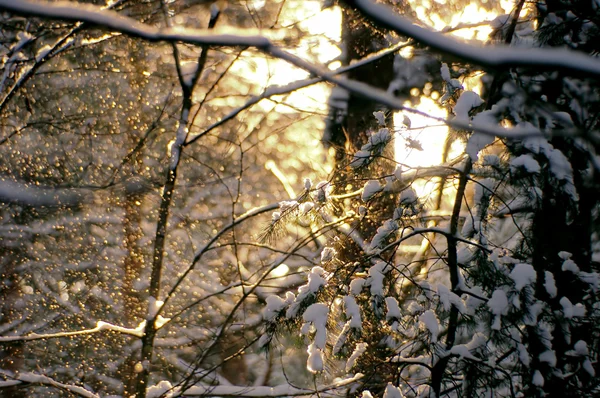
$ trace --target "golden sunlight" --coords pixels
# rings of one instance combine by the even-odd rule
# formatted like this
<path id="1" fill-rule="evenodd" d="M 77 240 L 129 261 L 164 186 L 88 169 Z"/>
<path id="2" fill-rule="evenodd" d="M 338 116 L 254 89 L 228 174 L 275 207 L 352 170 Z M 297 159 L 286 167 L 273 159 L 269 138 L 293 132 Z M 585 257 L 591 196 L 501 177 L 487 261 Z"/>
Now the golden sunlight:
<path id="1" fill-rule="evenodd" d="M 500 15 L 509 14 L 514 7 L 514 0 L 503 0 L 491 9 L 483 8 L 480 1 L 473 1 L 453 15 L 440 15 L 430 11 L 430 0 L 411 0 L 410 3 L 421 21 L 428 24 L 432 29 L 459 37 L 465 40 L 487 41 L 493 29 L 492 22 Z M 411 129 L 404 133 L 396 141 L 396 160 L 410 167 L 420 167 L 429 166 L 440 163 L 442 159 L 443 144 L 447 134 L 447 127 L 440 125 L 439 121 L 413 114 L 406 115 L 411 121 Z M 415 108 L 419 111 L 424 112 L 432 116 L 446 118 L 448 113 L 438 102 L 426 97 L 421 97 L 420 102 Z M 471 78 L 462 82 L 465 89 L 472 90 L 479 93 L 479 78 Z M 401 55 L 411 57 L 411 51 L 407 48 Z M 415 140 L 419 143 L 422 150 L 414 149 Z M 401 121 L 405 115 L 399 115 L 397 120 Z"/>
<path id="2" fill-rule="evenodd" d="M 342 17 L 340 7 L 331 7 L 321 11 L 322 0 L 311 0 L 300 3 L 291 2 L 284 5 L 281 11 L 277 26 L 282 27 L 290 26 L 296 23 L 299 28 L 309 34 L 299 40 L 293 48 L 287 49 L 292 53 L 315 63 L 326 64 L 335 59 L 341 54 L 338 45 L 341 39 L 341 29 Z M 273 85 L 285 85 L 295 81 L 306 79 L 309 75 L 307 72 L 280 59 L 275 59 L 262 55 L 250 54 L 241 58 L 232 66 L 232 71 L 254 82 L 258 82 L 264 88 Z M 330 92 L 330 88 L 324 83 L 310 86 L 293 92 L 285 97 L 277 96 L 272 98 L 277 101 L 283 101 L 293 107 L 308 111 L 322 111 Z M 254 0 L 252 6 L 257 9 L 264 6 L 265 0 Z M 290 108 L 280 104 L 276 109 L 280 113 L 290 112 Z M 273 105 L 268 101 L 263 101 L 257 105 L 270 110 Z M 269 35 L 269 30 L 260 33 Z"/>

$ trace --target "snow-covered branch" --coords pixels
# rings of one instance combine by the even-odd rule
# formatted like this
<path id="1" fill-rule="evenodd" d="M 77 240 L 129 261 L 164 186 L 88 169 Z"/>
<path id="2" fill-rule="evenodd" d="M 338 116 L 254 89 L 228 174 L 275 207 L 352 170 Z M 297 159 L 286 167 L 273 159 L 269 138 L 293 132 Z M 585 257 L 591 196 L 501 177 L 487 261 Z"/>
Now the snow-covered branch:
<path id="1" fill-rule="evenodd" d="M 62 383 L 59 382 L 47 376 L 35 374 L 30 372 L 12 375 L 4 371 L 0 371 L 0 376 L 6 380 L 0 382 L 0 389 L 15 386 L 21 384 L 31 384 L 47 386 L 56 388 L 78 396 L 89 398 L 99 398 L 99 395 L 92 392 L 80 386 Z"/>
<path id="2" fill-rule="evenodd" d="M 69 337 L 88 335 L 97 333 L 103 331 L 112 331 L 137 337 L 141 337 L 143 334 L 143 329 L 146 322 L 142 322 L 136 329 L 127 328 L 115 325 L 102 321 L 98 321 L 97 325 L 95 328 L 69 332 L 62 332 L 47 334 L 38 334 L 34 333 L 24 336 L 0 336 L 0 343 L 23 341 L 44 340 L 49 339 Z"/>
<path id="3" fill-rule="evenodd" d="M 579 76 L 584 75 L 600 79 L 600 59 L 567 49 L 518 48 L 501 45 L 483 47 L 465 43 L 437 32 L 418 26 L 395 12 L 388 6 L 376 4 L 369 0 L 346 0 L 347 4 L 354 6 L 378 24 L 407 36 L 441 53 L 457 57 L 467 62 L 474 63 L 485 67 L 503 70 L 512 67 L 533 67 L 539 70 L 546 70 L 550 71 L 561 70 Z"/>
<path id="4" fill-rule="evenodd" d="M 63 2 L 50 3 L 46 2 L 34 2 L 23 0 L 0 0 L 0 9 L 20 15 L 62 20 L 85 22 L 136 37 L 150 41 L 183 42 L 200 45 L 231 46 L 245 46 L 263 48 L 271 46 L 270 40 L 263 36 L 240 33 L 236 34 L 215 34 L 207 30 L 196 30 L 188 29 L 184 30 L 173 28 L 156 28 L 139 22 L 110 10 L 103 10 L 99 7 L 81 3 Z"/>

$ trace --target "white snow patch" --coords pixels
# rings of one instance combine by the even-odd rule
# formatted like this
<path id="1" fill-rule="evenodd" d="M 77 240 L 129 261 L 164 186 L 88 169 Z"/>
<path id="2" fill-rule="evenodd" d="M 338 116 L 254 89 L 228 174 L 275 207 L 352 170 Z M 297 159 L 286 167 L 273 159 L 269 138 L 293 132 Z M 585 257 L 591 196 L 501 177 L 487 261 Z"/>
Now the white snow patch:
<path id="1" fill-rule="evenodd" d="M 323 349 L 325 348 L 326 340 L 326 324 L 327 320 L 328 308 L 326 304 L 320 303 L 314 303 L 307 308 L 303 315 L 303 320 L 307 323 L 311 323 L 315 330 L 314 344 L 316 348 Z"/>
<path id="2" fill-rule="evenodd" d="M 399 388 L 398 388 L 394 386 L 390 383 L 387 385 L 384 393 L 383 398 L 404 398 L 404 396 Z"/>
<path id="3" fill-rule="evenodd" d="M 383 190 L 384 186 L 380 184 L 381 183 L 377 180 L 370 180 L 364 185 L 363 190 L 363 192 L 361 198 L 364 202 L 368 201 L 375 196 L 375 195 Z"/>
<path id="4" fill-rule="evenodd" d="M 538 162 L 529 154 L 525 154 L 513 159 L 510 163 L 511 171 L 515 172 L 517 169 L 521 168 L 525 169 L 528 173 L 532 174 L 536 174 L 540 172 L 541 168 Z"/>
<path id="5" fill-rule="evenodd" d="M 362 321 L 361 317 L 360 308 L 356 302 L 355 298 L 352 296 L 344 296 L 343 300 L 344 304 L 345 312 L 346 315 L 349 320 L 349 327 L 360 330 L 362 329 Z"/>
<path id="6" fill-rule="evenodd" d="M 431 342 L 436 344 L 438 336 L 440 327 L 439 322 L 435 313 L 431 310 L 428 310 L 419 316 L 419 321 L 425 325 L 431 336 Z"/>
<path id="7" fill-rule="evenodd" d="M 387 308 L 386 319 L 388 321 L 392 319 L 401 319 L 402 316 L 400 310 L 398 302 L 394 297 L 386 297 L 385 300 Z"/>
<path id="8" fill-rule="evenodd" d="M 547 350 L 539 355 L 539 358 L 538 356 L 540 362 L 545 362 L 549 364 L 549 366 L 554 367 L 556 366 L 557 360 L 555 352 L 552 350 Z"/>
<path id="9" fill-rule="evenodd" d="M 544 385 L 544 379 L 540 371 L 538 370 L 537 369 L 534 373 L 532 380 L 532 384 L 536 386 L 541 387 Z"/>
<path id="10" fill-rule="evenodd" d="M 487 305 L 495 316 L 495 318 L 491 328 L 495 330 L 500 330 L 501 324 L 501 315 L 507 315 L 509 310 L 508 301 L 506 294 L 504 290 L 498 289 L 493 292 L 492 297 L 488 300 Z"/>
<path id="11" fill-rule="evenodd" d="M 375 111 L 377 112 L 373 112 L 373 116 L 375 117 L 377 121 L 380 126 L 384 126 L 386 125 L 385 120 L 385 113 L 382 111 Z"/>
<path id="12" fill-rule="evenodd" d="M 454 107 L 454 111 L 457 120 L 469 121 L 469 113 L 472 109 L 477 107 L 483 104 L 484 102 L 477 93 L 467 90 L 468 91 L 463 91 Z"/>
<path id="13" fill-rule="evenodd" d="M 330 261 L 336 256 L 337 252 L 334 248 L 328 247 L 326 247 L 322 250 L 321 255 L 321 263 L 325 263 Z"/>
<path id="14" fill-rule="evenodd" d="M 563 312 L 564 318 L 569 319 L 573 318 L 574 312 L 574 307 L 570 300 L 566 297 L 562 297 L 559 302 L 563 308 Z"/>
<path id="15" fill-rule="evenodd" d="M 308 276 L 308 283 L 302 286 L 298 290 L 298 295 L 295 297 L 293 302 L 287 310 L 286 315 L 287 318 L 292 318 L 296 317 L 302 303 L 310 297 L 314 297 L 316 294 L 326 283 L 324 276 L 326 272 L 319 266 L 314 266 Z"/>
<path id="16" fill-rule="evenodd" d="M 350 371 L 355 365 L 356 361 L 366 350 L 369 344 L 362 342 L 358 343 L 355 349 L 347 361 L 345 367 L 346 372 L 350 372 Z"/>
<path id="17" fill-rule="evenodd" d="M 532 265 L 525 263 L 521 263 L 516 265 L 509 275 L 510 278 L 514 281 L 516 290 L 520 291 L 527 285 L 536 282 L 536 274 L 535 270 Z"/>
<path id="18" fill-rule="evenodd" d="M 361 278 L 354 278 L 350 283 L 350 287 L 349 287 L 351 295 L 356 296 L 360 295 L 364 286 L 365 286 L 365 279 Z"/>
<path id="19" fill-rule="evenodd" d="M 369 277 L 368 280 L 370 287 L 370 291 L 372 296 L 378 296 L 383 297 L 384 295 L 383 283 L 385 276 L 391 268 L 386 262 L 380 261 L 371 267 L 368 272 Z"/>
<path id="20" fill-rule="evenodd" d="M 159 383 L 148 388 L 146 392 L 146 398 L 157 398 L 161 397 L 168 398 L 174 397 L 175 395 L 179 395 L 180 389 L 178 388 L 173 389 L 172 385 L 168 380 L 164 380 L 159 382 Z"/>
<path id="21" fill-rule="evenodd" d="M 317 373 L 323 371 L 323 363 L 324 365 L 323 357 L 323 353 L 321 349 L 317 348 L 314 343 L 309 345 L 307 351 L 309 355 L 307 361 L 307 369 L 312 373 Z"/>
<path id="22" fill-rule="evenodd" d="M 554 275 L 549 271 L 545 271 L 545 279 L 544 286 L 547 292 L 551 298 L 555 298 L 557 295 L 557 287 L 556 287 Z"/>
<path id="23" fill-rule="evenodd" d="M 262 310 L 263 319 L 267 321 L 271 321 L 289 304 L 284 300 L 278 296 L 274 295 L 271 295 L 266 298 L 266 307 Z"/>
<path id="24" fill-rule="evenodd" d="M 588 356 L 589 354 L 589 350 L 588 346 L 586 342 L 582 340 L 578 340 L 574 345 L 574 349 L 577 355 L 584 356 Z"/>

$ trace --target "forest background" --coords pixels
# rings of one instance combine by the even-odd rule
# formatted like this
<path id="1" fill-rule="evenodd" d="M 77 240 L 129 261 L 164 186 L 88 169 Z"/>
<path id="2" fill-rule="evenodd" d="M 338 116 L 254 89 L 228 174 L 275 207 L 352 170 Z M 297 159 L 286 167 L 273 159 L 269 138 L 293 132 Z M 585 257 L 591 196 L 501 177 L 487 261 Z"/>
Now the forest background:
<path id="1" fill-rule="evenodd" d="M 298 1 L 127 0 L 72 2 L 0 0 L 1 47 L 0 112 L 0 395 L 8 397 L 47 396 L 244 396 L 419 396 L 597 396 L 599 335 L 598 143 L 600 5 L 595 1 Z"/>

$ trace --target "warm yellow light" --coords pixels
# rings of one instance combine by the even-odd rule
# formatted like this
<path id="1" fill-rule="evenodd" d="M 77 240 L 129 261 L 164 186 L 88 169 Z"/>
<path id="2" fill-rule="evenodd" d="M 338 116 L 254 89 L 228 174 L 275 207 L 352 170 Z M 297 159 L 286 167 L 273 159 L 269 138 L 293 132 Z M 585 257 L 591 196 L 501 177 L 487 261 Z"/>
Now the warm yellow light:
<path id="1" fill-rule="evenodd" d="M 339 7 L 331 7 L 321 11 L 322 2 L 317 0 L 308 0 L 300 4 L 293 2 L 284 4 L 277 24 L 283 27 L 295 24 L 303 31 L 307 33 L 294 48 L 286 49 L 290 52 L 316 64 L 323 64 L 334 61 L 334 65 L 339 66 L 340 62 L 335 62 L 341 53 L 338 45 L 341 39 L 342 14 Z M 254 53 L 242 57 L 232 66 L 231 71 L 254 83 L 258 82 L 261 87 L 265 88 L 271 85 L 285 85 L 292 82 L 309 78 L 309 73 L 285 61 Z M 280 96 L 272 98 L 286 103 L 294 107 L 309 111 L 323 110 L 323 103 L 326 103 L 331 89 L 325 84 L 318 84 L 295 91 L 284 98 Z M 265 0 L 255 0 L 250 5 L 257 10 L 265 6 Z M 267 100 L 257 105 L 265 110 L 270 110 L 273 106 Z M 276 111 L 284 113 L 294 111 L 287 107 L 278 107 Z M 268 30 L 262 33 L 269 35 Z M 244 102 L 239 98 L 240 105 Z M 228 101 L 236 101 L 234 98 Z"/>
<path id="2" fill-rule="evenodd" d="M 438 164 L 441 162 L 444 143 L 448 128 L 439 122 L 418 114 L 404 113 L 398 113 L 394 115 L 395 125 L 400 125 L 405 116 L 410 119 L 411 125 L 410 129 L 400 131 L 395 141 L 396 159 L 397 161 L 410 167 L 423 167 Z M 435 117 L 446 118 L 447 114 L 446 110 L 440 106 L 437 102 L 427 97 L 421 97 L 420 103 L 415 107 L 420 111 Z M 406 103 L 406 106 L 410 107 L 410 103 Z M 419 145 L 423 150 L 418 149 Z"/>

